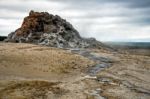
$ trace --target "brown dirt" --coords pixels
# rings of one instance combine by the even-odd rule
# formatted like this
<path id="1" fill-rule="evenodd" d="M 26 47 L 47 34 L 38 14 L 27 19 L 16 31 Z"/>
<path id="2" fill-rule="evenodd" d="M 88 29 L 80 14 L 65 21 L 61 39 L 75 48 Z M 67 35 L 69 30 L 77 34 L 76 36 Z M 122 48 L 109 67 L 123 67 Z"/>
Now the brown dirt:
<path id="1" fill-rule="evenodd" d="M 150 99 L 150 57 L 141 55 L 132 55 L 132 53 L 121 54 L 103 50 L 92 50 L 92 55 L 97 55 L 108 58 L 112 60 L 111 67 L 106 68 L 98 73 L 95 77 L 87 76 L 88 74 L 84 72 L 93 65 L 96 63 L 86 58 L 76 54 L 74 54 L 69 51 L 55 48 L 45 47 L 37 45 L 27 44 L 4 43 L 0 43 L 0 99 Z"/>

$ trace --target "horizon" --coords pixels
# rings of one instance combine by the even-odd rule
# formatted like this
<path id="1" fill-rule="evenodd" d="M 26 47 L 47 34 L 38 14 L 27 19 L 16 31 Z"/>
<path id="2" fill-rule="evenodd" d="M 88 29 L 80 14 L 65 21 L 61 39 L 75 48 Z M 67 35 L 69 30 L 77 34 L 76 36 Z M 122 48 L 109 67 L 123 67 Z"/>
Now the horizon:
<path id="1" fill-rule="evenodd" d="M 0 3 L 0 14 L 1 12 L 0 21 L 0 36 L 7 36 L 9 33 L 14 31 L 21 26 L 24 17 L 28 16 L 29 11 L 32 10 L 39 12 L 48 12 L 51 14 L 58 15 L 65 19 L 73 25 L 79 32 L 82 37 L 93 37 L 97 39 L 99 41 L 106 42 L 110 41 L 115 42 L 150 42 L 150 22 L 149 18 L 150 14 L 147 12 L 150 12 L 150 1 L 148 0 L 142 0 L 144 1 L 138 0 L 128 0 L 124 1 L 120 0 L 95 0 L 91 1 L 83 0 L 79 2 L 79 0 L 25 0 L 13 0 L 13 3 L 9 0 L 1 0 Z M 40 6 L 43 5 L 45 6 Z"/>

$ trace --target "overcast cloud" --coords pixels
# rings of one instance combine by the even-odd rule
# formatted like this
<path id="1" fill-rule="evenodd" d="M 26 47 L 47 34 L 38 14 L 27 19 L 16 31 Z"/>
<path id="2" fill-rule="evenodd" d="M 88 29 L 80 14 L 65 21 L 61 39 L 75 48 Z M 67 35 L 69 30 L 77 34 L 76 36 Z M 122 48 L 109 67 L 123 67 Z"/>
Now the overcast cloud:
<path id="1" fill-rule="evenodd" d="M 24 17 L 27 16 L 30 10 L 41 11 L 45 11 L 50 13 L 59 15 L 63 18 L 66 19 L 80 32 L 81 36 L 86 37 L 94 37 L 98 40 L 103 41 L 134 41 L 143 40 L 150 41 L 150 0 L 0 0 L 0 35 L 6 35 L 20 27 Z"/>

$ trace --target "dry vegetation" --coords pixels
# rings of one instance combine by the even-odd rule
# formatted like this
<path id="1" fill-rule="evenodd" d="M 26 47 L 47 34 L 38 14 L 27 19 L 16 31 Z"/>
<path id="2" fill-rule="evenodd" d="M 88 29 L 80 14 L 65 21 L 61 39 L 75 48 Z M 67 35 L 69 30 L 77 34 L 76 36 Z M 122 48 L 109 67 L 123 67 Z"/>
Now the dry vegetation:
<path id="1" fill-rule="evenodd" d="M 84 71 L 96 63 L 86 58 L 76 54 L 74 54 L 66 50 L 41 46 L 37 45 L 27 44 L 3 43 L 0 43 L 0 99 L 150 99 L 150 57 L 142 55 L 132 55 L 132 53 L 121 54 L 103 50 L 91 50 L 91 54 L 113 60 L 111 61 L 111 67 L 107 68 L 94 75 L 98 77 L 91 77 Z"/>
<path id="2" fill-rule="evenodd" d="M 65 93 L 66 92 L 67 92 L 66 90 L 62 89 L 57 86 L 59 83 L 54 82 L 38 81 L 16 81 L 18 82 L 14 82 L 9 85 L 9 86 L 7 85 L 4 89 L 0 90 L 0 97 L 3 99 L 40 99 L 38 98 L 42 99 L 49 98 L 47 97 L 52 95 L 51 94 L 61 95 Z M 46 94 L 47 93 L 49 94 Z"/>
<path id="3" fill-rule="evenodd" d="M 68 73 L 77 69 L 83 69 L 93 64 L 93 62 L 83 57 L 78 55 L 72 54 L 68 51 L 65 51 L 60 49 L 45 47 L 36 45 L 26 44 L 15 44 L 11 43 L 3 44 L 5 43 L 0 43 L 0 73 L 5 74 L 17 73 L 16 72 L 16 71 L 22 75 L 25 74 L 33 75 L 40 74 L 40 75 L 43 73 Z M 38 71 L 38 74 L 37 73 Z"/>
<path id="4" fill-rule="evenodd" d="M 73 54 L 68 51 L 55 48 L 53 48 L 41 46 L 29 44 L 25 44 L 5 43 L 0 43 L 0 99 L 53 99 L 57 97 L 58 98 L 63 97 L 60 99 L 66 99 L 68 98 L 64 98 L 63 94 L 68 90 L 64 90 L 64 89 L 57 86 L 60 82 L 68 82 L 68 79 L 72 81 L 81 74 L 81 71 L 94 64 L 94 62 L 88 59 L 76 54 Z"/>

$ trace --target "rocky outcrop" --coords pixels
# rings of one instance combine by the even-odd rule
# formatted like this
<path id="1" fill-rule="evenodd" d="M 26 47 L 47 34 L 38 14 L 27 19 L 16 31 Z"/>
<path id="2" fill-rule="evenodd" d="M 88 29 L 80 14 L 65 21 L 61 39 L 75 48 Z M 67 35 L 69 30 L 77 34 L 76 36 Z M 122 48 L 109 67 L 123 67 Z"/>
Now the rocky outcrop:
<path id="1" fill-rule="evenodd" d="M 84 39 L 80 36 L 78 31 L 68 22 L 57 15 L 53 15 L 46 12 L 38 12 L 30 11 L 29 16 L 25 17 L 21 27 L 14 32 L 10 33 L 7 38 L 6 41 L 11 42 L 31 43 L 33 43 L 50 46 L 54 47 L 69 48 L 81 48 L 96 46 L 101 42 L 98 42 L 94 39 Z"/>

